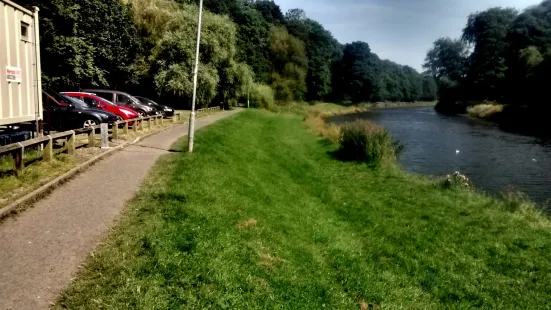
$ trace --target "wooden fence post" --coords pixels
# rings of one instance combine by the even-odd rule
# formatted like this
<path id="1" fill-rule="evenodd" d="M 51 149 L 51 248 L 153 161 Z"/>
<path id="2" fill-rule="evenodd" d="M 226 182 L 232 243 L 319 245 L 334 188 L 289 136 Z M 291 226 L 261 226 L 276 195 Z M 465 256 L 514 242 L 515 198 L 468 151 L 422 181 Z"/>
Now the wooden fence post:
<path id="1" fill-rule="evenodd" d="M 53 160 L 53 141 L 51 137 L 49 136 L 48 135 L 49 140 L 47 141 L 43 151 L 43 155 L 44 161 L 49 162 Z"/>
<path id="2" fill-rule="evenodd" d="M 92 128 L 88 135 L 88 147 L 95 147 L 95 128 Z"/>
<path id="3" fill-rule="evenodd" d="M 109 146 L 109 139 L 108 124 L 106 123 L 102 123 L 100 124 L 101 144 L 101 148 L 104 149 L 108 148 Z"/>
<path id="4" fill-rule="evenodd" d="M 15 170 L 16 174 L 19 175 L 23 172 L 24 168 L 24 146 L 23 146 L 19 143 L 21 146 L 22 147 L 13 153 L 12 154 L 14 160 Z"/>
<path id="5" fill-rule="evenodd" d="M 123 129 L 123 134 L 127 135 L 128 133 L 129 126 L 129 122 L 125 122 Z"/>
<path id="6" fill-rule="evenodd" d="M 139 119 L 135 119 L 134 123 L 132 127 L 133 131 L 136 133 L 138 132 L 139 123 Z"/>
<path id="7" fill-rule="evenodd" d="M 139 127 L 138 125 L 138 130 L 142 130 L 143 132 L 143 120 L 144 122 L 143 118 L 140 118 Z"/>
<path id="8" fill-rule="evenodd" d="M 147 126 L 148 130 L 151 130 L 152 126 L 151 122 L 151 118 L 150 117 L 147 121 Z"/>
<path id="9" fill-rule="evenodd" d="M 72 135 L 70 136 L 69 137 L 67 141 L 67 151 L 69 155 L 74 156 L 76 152 L 75 138 L 76 136 L 74 131 L 72 131 Z"/>
<path id="10" fill-rule="evenodd" d="M 113 124 L 112 131 L 112 139 L 114 139 L 114 140 L 119 138 L 119 127 L 118 129 L 119 124 L 118 123 L 114 123 L 116 124 Z"/>
<path id="11" fill-rule="evenodd" d="M 163 126 L 164 118 L 165 117 L 160 117 L 160 126 Z"/>

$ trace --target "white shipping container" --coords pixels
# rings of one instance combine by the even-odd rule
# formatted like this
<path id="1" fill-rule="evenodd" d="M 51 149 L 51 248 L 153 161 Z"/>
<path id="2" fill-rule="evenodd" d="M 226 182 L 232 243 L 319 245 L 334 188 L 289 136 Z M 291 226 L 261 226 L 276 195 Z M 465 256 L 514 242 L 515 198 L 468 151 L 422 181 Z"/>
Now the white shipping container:
<path id="1" fill-rule="evenodd" d="M 33 121 L 40 122 L 42 118 L 41 78 L 38 19 L 38 8 L 33 12 L 22 7 L 8 0 L 0 0 L 0 125 L 8 125 Z"/>

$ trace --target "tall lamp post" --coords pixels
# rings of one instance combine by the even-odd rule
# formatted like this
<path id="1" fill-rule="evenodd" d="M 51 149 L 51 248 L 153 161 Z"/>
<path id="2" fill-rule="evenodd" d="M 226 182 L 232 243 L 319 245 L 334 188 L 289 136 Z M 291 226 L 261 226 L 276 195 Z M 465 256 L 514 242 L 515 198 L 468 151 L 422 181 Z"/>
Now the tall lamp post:
<path id="1" fill-rule="evenodd" d="M 196 49 L 195 66 L 193 76 L 193 89 L 192 104 L 190 118 L 189 126 L 188 143 L 188 152 L 193 153 L 194 141 L 195 121 L 196 115 L 195 109 L 197 92 L 198 68 L 199 64 L 200 38 L 201 34 L 202 12 L 203 6 L 203 0 L 200 0 L 199 9 L 198 21 L 197 42 Z"/>

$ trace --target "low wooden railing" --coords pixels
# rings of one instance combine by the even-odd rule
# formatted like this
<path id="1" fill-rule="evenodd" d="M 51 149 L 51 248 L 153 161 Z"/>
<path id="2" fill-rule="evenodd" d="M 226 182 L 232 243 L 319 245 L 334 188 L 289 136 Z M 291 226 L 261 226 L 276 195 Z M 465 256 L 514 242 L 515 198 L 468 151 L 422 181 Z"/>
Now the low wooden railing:
<path id="1" fill-rule="evenodd" d="M 101 129 L 101 125 L 96 125 L 85 128 L 55 133 L 53 134 L 3 146 L 0 146 L 0 156 L 10 155 L 11 154 L 14 160 L 14 169 L 18 175 L 24 168 L 25 149 L 33 147 L 38 148 L 42 147 L 42 160 L 47 161 L 52 161 L 54 157 L 54 144 L 57 140 L 66 139 L 65 147 L 61 153 L 65 152 L 71 156 L 76 155 L 76 137 L 79 135 L 88 135 L 87 147 L 96 147 L 96 131 Z M 107 133 L 110 139 L 119 139 L 121 131 L 124 135 L 129 133 L 130 123 L 133 132 L 138 132 L 144 129 L 144 122 L 148 129 L 164 125 L 164 121 L 176 123 L 183 120 L 183 115 L 179 113 L 169 118 L 165 119 L 160 115 L 144 117 L 128 120 L 118 121 L 112 125 L 111 131 Z M 122 124 L 122 128 L 118 127 Z"/>
<path id="2" fill-rule="evenodd" d="M 221 110 L 222 109 L 218 106 L 214 107 L 211 107 L 200 109 L 197 110 L 197 114 L 207 113 L 214 112 Z"/>
<path id="3" fill-rule="evenodd" d="M 50 135 L 40 137 L 4 146 L 0 146 L 0 156 L 10 155 L 11 154 L 14 160 L 14 169 L 18 175 L 24 168 L 25 148 L 42 148 L 42 160 L 51 162 L 54 158 L 54 144 L 57 140 L 66 139 L 66 144 L 61 153 L 66 153 L 71 156 L 75 156 L 77 146 L 76 137 L 80 135 L 87 135 L 87 142 L 84 146 L 91 147 L 96 147 L 96 131 L 101 129 L 101 125 L 98 125 L 85 128 L 55 133 Z M 161 126 L 166 122 L 178 123 L 184 120 L 184 114 L 178 113 L 171 117 L 165 118 L 160 115 L 136 118 L 136 119 L 118 121 L 112 125 L 112 127 L 108 134 L 110 139 L 116 140 L 120 138 L 121 134 L 125 135 L 132 131 L 136 133 L 144 129 L 144 125 L 149 129 L 156 127 Z M 219 111 L 222 109 L 217 106 L 197 110 L 197 116 Z"/>

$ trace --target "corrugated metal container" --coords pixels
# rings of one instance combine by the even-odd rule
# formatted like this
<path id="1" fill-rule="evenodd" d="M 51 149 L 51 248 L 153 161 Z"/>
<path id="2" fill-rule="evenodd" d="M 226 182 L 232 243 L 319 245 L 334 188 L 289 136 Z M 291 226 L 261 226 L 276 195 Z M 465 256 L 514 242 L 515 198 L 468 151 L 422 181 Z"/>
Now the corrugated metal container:
<path id="1" fill-rule="evenodd" d="M 42 117 L 42 104 L 40 70 L 40 61 L 38 23 L 38 9 L 32 12 L 8 0 L 0 0 L 0 102 L 0 125 L 6 125 L 32 121 L 40 121 Z"/>

